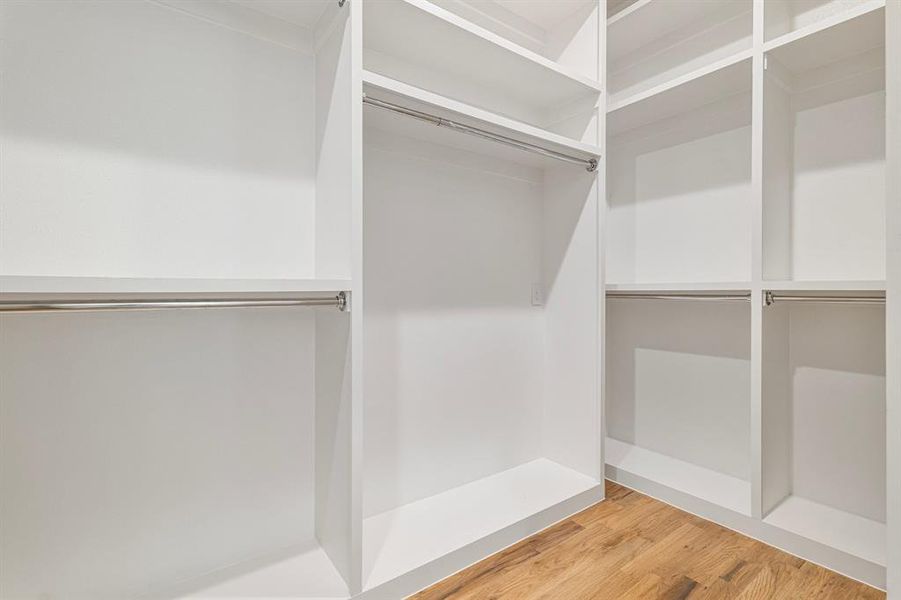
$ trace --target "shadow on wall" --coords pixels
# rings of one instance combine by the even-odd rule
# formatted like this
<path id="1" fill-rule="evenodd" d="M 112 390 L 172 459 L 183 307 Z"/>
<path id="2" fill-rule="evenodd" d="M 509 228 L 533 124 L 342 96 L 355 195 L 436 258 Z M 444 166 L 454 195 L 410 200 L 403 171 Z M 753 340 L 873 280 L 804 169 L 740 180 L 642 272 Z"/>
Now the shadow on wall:
<path id="1" fill-rule="evenodd" d="M 3 52 L 2 135 L 85 146 L 182 165 L 244 171 L 289 179 L 313 179 L 314 157 L 312 60 L 284 47 L 266 43 L 152 2 L 68 2 L 52 0 L 38 3 L 20 2 L 4 3 L 2 25 Z M 35 30 L 54 44 L 34 40 Z M 296 77 L 285 77 L 285 72 L 296 72 Z"/>

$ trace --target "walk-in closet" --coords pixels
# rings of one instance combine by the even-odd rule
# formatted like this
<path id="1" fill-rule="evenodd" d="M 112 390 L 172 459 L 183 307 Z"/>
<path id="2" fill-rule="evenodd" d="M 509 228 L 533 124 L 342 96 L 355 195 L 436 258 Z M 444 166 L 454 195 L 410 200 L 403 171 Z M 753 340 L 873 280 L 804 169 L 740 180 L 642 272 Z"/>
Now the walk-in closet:
<path id="1" fill-rule="evenodd" d="M 0 0 L 0 599 L 395 600 L 409 596 L 605 500 L 605 479 L 899 597 L 901 572 L 901 392 L 898 290 L 901 272 L 901 145 L 901 0 Z M 569 558 L 554 558 L 533 569 L 535 576 L 567 578 Z M 584 576 L 596 545 L 568 540 Z M 573 533 L 607 527 L 574 522 Z"/>

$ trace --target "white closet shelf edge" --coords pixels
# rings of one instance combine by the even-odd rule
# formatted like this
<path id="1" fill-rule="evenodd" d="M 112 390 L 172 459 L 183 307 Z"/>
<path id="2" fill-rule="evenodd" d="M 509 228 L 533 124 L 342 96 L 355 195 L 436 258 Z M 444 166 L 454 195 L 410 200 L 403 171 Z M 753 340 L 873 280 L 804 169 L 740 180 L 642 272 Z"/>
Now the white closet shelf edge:
<path id="1" fill-rule="evenodd" d="M 74 294 L 79 295 L 101 294 L 106 295 L 167 294 L 196 294 L 221 295 L 230 294 L 285 294 L 351 291 L 351 279 L 253 279 L 199 278 L 151 278 L 52 276 L 0 276 L 0 295 L 14 295 L 29 296 Z"/>
<path id="2" fill-rule="evenodd" d="M 606 283 L 606 291 L 633 292 L 684 292 L 707 291 L 749 291 L 753 288 L 751 282 L 650 282 L 646 283 Z"/>

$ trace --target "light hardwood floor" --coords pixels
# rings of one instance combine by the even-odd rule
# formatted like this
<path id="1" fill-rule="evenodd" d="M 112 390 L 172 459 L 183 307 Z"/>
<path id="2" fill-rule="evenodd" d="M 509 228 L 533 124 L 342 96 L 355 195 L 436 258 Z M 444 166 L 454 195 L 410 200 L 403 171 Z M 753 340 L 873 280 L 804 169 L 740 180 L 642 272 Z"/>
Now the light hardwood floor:
<path id="1" fill-rule="evenodd" d="M 607 500 L 545 530 L 413 596 L 414 600 L 467 599 L 490 600 L 560 599 L 567 600 L 596 599 L 726 600 L 803 599 L 870 600 L 885 599 L 884 593 L 608 481 Z"/>

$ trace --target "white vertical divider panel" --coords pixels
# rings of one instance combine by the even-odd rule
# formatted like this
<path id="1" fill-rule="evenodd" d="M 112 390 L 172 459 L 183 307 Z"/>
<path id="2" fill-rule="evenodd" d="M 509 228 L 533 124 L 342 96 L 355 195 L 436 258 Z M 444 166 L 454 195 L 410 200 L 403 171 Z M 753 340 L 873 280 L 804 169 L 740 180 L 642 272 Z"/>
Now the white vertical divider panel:
<path id="1" fill-rule="evenodd" d="M 888 527 L 887 586 L 889 600 L 901 600 L 901 367 L 901 267 L 901 1 L 891 0 L 886 5 L 886 92 L 887 144 L 886 148 L 887 196 L 887 305 L 886 309 L 887 343 L 886 353 L 887 415 L 887 523 Z"/>
<path id="2" fill-rule="evenodd" d="M 606 429 L 606 229 L 607 193 L 606 189 L 607 171 L 607 121 L 606 117 L 608 97 L 607 86 L 607 29 L 606 25 L 608 0 L 601 0 L 599 4 L 598 49 L 599 54 L 598 67 L 598 79 L 601 85 L 602 92 L 599 98 L 598 111 L 598 138 L 597 142 L 601 149 L 601 154 L 599 158 L 597 183 L 599 204 L 598 213 L 598 269 L 599 295 L 598 318 L 599 354 L 598 389 L 600 421 L 599 425 L 600 469 L 603 483 L 606 470 L 606 454 L 605 449 Z M 602 485 L 604 495 L 606 486 Z"/>
<path id="3" fill-rule="evenodd" d="M 362 101 L 363 87 L 362 81 L 363 59 L 363 13 L 362 0 L 350 0 L 344 5 L 349 7 L 350 29 L 350 81 L 351 105 L 350 116 L 351 130 L 349 175 L 351 186 L 350 236 L 352 293 L 350 302 L 351 334 L 351 413 L 350 417 L 351 443 L 351 484 L 350 507 L 351 566 L 349 585 L 351 594 L 356 596 L 363 588 L 363 411 L 364 329 L 363 224 L 363 111 Z"/>
<path id="4" fill-rule="evenodd" d="M 542 422 L 544 456 L 603 482 L 603 460 L 602 413 L 600 408 L 603 331 L 599 322 L 603 314 L 604 288 L 599 236 L 604 167 L 602 161 L 595 173 L 574 173 L 570 164 L 545 170 L 543 183 L 544 205 L 543 282 L 546 293 L 545 314 L 547 371 Z M 576 54 L 590 52 L 595 55 L 571 65 L 600 80 L 606 26 L 604 10 L 600 2 L 585 9 L 594 11 L 595 23 L 584 23 L 584 15 L 576 14 L 570 19 L 583 23 L 572 44 L 580 50 Z M 603 140 L 600 118 L 591 123 L 597 130 L 588 133 L 588 137 Z M 594 109 L 600 115 L 606 114 L 603 100 L 599 98 Z M 572 374 L 593 372 L 597 375 L 591 380 Z"/>
<path id="5" fill-rule="evenodd" d="M 598 309 L 602 304 L 598 274 L 598 245 L 597 238 L 599 202 L 597 176 L 591 173 L 575 173 L 570 165 L 546 170 L 544 177 L 544 239 L 545 339 L 546 376 L 541 423 L 544 456 L 600 481 L 602 472 L 601 456 L 598 451 L 601 431 L 600 424 L 598 377 L 586 378 L 581 373 L 597 373 L 600 368 Z"/>
<path id="6" fill-rule="evenodd" d="M 765 307 L 766 314 L 762 326 L 763 340 L 762 349 L 762 387 L 763 401 L 761 406 L 762 428 L 761 484 L 762 516 L 766 515 L 791 493 L 792 479 L 792 379 L 790 363 L 790 334 L 789 305 Z"/>
<path id="7" fill-rule="evenodd" d="M 762 509 L 763 419 L 763 300 L 762 292 L 763 252 L 763 109 L 764 57 L 762 52 L 764 33 L 764 0 L 754 0 L 753 5 L 752 115 L 751 216 L 750 224 L 752 245 L 751 254 L 751 350 L 750 437 L 751 513 L 753 518 L 762 518 Z"/>
<path id="8" fill-rule="evenodd" d="M 316 177 L 316 274 L 320 277 L 349 278 L 351 273 L 352 154 L 353 134 L 352 110 L 360 102 L 353 94 L 352 44 L 350 6 L 339 7 L 337 2 L 330 2 L 316 25 L 314 39 L 316 54 L 316 134 L 317 154 Z M 352 585 L 357 559 L 354 552 L 353 529 L 353 438 L 352 417 L 353 379 L 350 317 L 336 311 L 316 311 L 316 488 L 316 536 L 348 586 Z"/>
<path id="9" fill-rule="evenodd" d="M 316 230 L 315 262 L 317 278 L 345 279 L 350 277 L 351 265 L 351 202 L 350 151 L 353 137 L 351 113 L 352 107 L 360 100 L 352 96 L 352 47 L 350 31 L 349 6 L 339 7 L 337 2 L 329 2 L 317 25 L 315 36 L 316 62 L 316 140 L 317 148 L 315 216 Z"/>
<path id="10" fill-rule="evenodd" d="M 352 449 L 352 386 L 350 327 L 348 315 L 334 310 L 323 311 L 317 310 L 315 324 L 315 530 L 317 539 L 348 585 L 352 578 L 354 561 L 352 535 L 352 496 L 353 490 L 351 453 Z"/>

